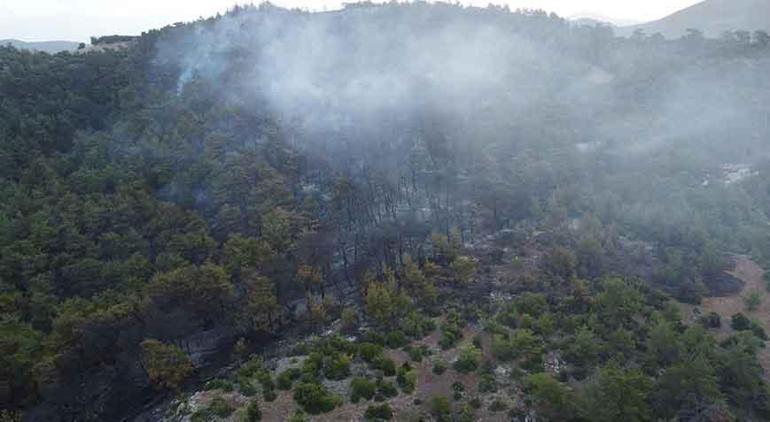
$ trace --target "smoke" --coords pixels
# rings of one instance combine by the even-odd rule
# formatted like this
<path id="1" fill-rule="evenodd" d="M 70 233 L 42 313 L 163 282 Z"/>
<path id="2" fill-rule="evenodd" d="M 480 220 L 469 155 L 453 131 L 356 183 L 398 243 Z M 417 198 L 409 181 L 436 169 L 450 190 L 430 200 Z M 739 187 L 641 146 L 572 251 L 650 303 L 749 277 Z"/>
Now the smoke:
<path id="1" fill-rule="evenodd" d="M 240 99 L 259 98 L 287 121 L 300 121 L 308 130 L 337 129 L 354 121 L 375 121 L 394 116 L 405 117 L 426 109 L 455 116 L 480 114 L 493 107 L 506 113 L 521 113 L 543 96 L 559 94 L 566 101 L 585 99 L 587 90 L 606 82 L 606 73 L 520 33 L 516 25 L 498 17 L 499 11 L 477 10 L 471 14 L 456 15 L 457 6 L 402 5 L 385 7 L 359 8 L 327 13 L 306 13 L 265 7 L 226 16 L 212 25 L 198 25 L 192 37 L 186 37 L 184 45 L 177 41 L 161 44 L 159 60 L 177 59 L 181 67 L 178 90 L 195 78 L 219 81 L 229 80 L 228 93 Z M 575 67 L 582 73 L 578 79 L 559 78 L 553 70 L 558 69 L 565 74 L 574 72 Z M 568 32 L 567 25 L 556 28 Z"/>
<path id="2" fill-rule="evenodd" d="M 376 149 L 388 138 L 392 148 L 403 148 L 398 139 L 422 136 L 414 131 L 428 119 L 464 147 L 475 151 L 502 143 L 520 148 L 551 144 L 571 144 L 588 154 L 608 150 L 619 156 L 656 153 L 673 145 L 703 142 L 723 152 L 727 144 L 715 136 L 752 127 L 761 99 L 756 92 L 738 92 L 736 87 L 752 86 L 757 81 L 747 81 L 758 71 L 736 61 L 732 70 L 703 62 L 706 55 L 694 46 L 670 42 L 657 44 L 614 38 L 609 28 L 580 28 L 540 12 L 512 12 L 497 8 L 477 9 L 443 4 L 431 5 L 419 3 L 370 7 L 359 6 L 326 13 L 291 11 L 265 5 L 196 24 L 192 30 L 164 40 L 158 46 L 158 64 L 174 63 L 179 69 L 177 91 L 182 93 L 189 82 L 199 79 L 215 85 L 223 100 L 267 109 L 301 138 L 301 147 L 312 148 L 320 143 L 349 154 Z M 757 142 L 756 134 L 743 133 L 753 142 Z"/>

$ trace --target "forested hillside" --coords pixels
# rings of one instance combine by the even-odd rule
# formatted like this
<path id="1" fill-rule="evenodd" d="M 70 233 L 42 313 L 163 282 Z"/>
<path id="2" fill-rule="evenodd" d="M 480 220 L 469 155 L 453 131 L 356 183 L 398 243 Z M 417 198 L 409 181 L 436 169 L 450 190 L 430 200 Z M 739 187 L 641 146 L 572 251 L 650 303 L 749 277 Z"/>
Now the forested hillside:
<path id="1" fill-rule="evenodd" d="M 736 253 L 770 267 L 770 77 L 770 46 L 764 36 L 705 39 L 695 32 L 675 42 L 646 37 L 616 38 L 607 27 L 580 27 L 543 12 L 419 4 L 352 5 L 338 12 L 310 13 L 264 6 L 236 8 L 226 15 L 147 32 L 120 50 L 49 55 L 0 46 L 0 401 L 8 420 L 119 420 L 138 416 L 149 406 L 194 388 L 235 362 L 246 363 L 234 376 L 244 397 L 260 396 L 242 415 L 254 421 L 275 389 L 269 368 L 252 355 L 308 333 L 340 329 L 357 340 L 331 337 L 296 346 L 304 366 L 276 379 L 306 413 L 324 413 L 342 405 L 321 381 L 349 379 L 346 360 L 365 367 L 358 378 L 377 377 L 382 401 L 390 400 L 395 375 L 403 397 L 421 389 L 413 368 L 388 364 L 382 348 L 396 350 L 440 331 L 442 344 L 425 340 L 426 349 L 440 346 L 458 373 L 493 378 L 498 365 L 514 365 L 499 392 L 509 418 L 535 415 L 544 420 L 762 420 L 770 418 L 770 397 L 757 356 L 767 338 L 760 324 L 743 316 L 725 337 L 717 333 L 713 315 L 694 324 L 679 315 L 676 301 L 697 305 L 705 296 L 737 294 L 741 282 L 726 274 Z M 436 421 L 475 412 L 468 393 L 452 402 L 427 402 Z M 196 417 L 217 419 L 215 410 Z"/>

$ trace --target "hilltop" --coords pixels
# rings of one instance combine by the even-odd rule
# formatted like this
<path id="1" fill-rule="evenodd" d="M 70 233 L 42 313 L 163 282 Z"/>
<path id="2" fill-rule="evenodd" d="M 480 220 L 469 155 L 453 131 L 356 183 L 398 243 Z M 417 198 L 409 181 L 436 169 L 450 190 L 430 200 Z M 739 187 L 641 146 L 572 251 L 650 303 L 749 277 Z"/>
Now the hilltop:
<path id="1" fill-rule="evenodd" d="M 650 35 L 658 32 L 668 38 L 677 38 L 685 34 L 686 30 L 691 28 L 701 30 L 705 36 L 712 38 L 718 38 L 726 31 L 734 31 L 741 30 L 753 32 L 757 30 L 770 31 L 770 0 L 706 0 L 656 21 L 642 24 L 618 28 L 617 33 L 623 35 L 628 35 L 640 28 Z"/>

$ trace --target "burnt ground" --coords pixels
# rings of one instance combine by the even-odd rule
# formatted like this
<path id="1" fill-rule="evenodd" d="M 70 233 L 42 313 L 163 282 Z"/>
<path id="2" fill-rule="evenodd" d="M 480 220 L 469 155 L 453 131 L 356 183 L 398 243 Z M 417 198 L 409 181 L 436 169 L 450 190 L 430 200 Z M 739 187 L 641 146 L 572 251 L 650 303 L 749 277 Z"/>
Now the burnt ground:
<path id="1" fill-rule="evenodd" d="M 747 256 L 735 256 L 735 268 L 726 274 L 742 282 L 742 287 L 728 296 L 710 297 L 703 299 L 701 304 L 697 306 L 686 304 L 680 304 L 683 312 L 683 320 L 689 324 L 694 323 L 699 315 L 715 312 L 721 316 L 722 323 L 720 328 L 711 330 L 720 341 L 734 332 L 730 326 L 731 315 L 741 312 L 753 319 L 757 320 L 764 329 L 770 332 L 770 299 L 766 296 L 760 306 L 754 311 L 747 310 L 744 301 L 744 297 L 748 292 L 755 290 L 765 294 L 766 288 L 763 278 L 764 270 Z M 765 371 L 765 378 L 770 374 L 770 348 L 761 348 L 758 354 L 759 361 Z"/>

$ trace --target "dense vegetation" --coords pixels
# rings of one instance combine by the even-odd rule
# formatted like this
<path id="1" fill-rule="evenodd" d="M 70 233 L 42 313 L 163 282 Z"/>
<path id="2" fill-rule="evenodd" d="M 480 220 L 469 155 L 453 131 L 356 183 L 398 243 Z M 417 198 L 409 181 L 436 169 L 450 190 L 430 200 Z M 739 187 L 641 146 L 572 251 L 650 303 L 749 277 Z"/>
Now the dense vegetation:
<path id="1" fill-rule="evenodd" d="M 340 318 L 343 331 L 355 333 L 364 322 L 388 334 L 359 341 L 327 340 L 290 373 L 273 374 L 255 359 L 238 370 L 248 397 L 260 389 L 265 400 L 289 389 L 305 414 L 327 412 L 352 399 L 327 390 L 322 381 L 354 379 L 355 401 L 415 392 L 418 373 L 385 357 L 382 350 L 405 348 L 412 358 L 430 354 L 412 343 L 438 331 L 440 348 L 458 351 L 456 362 L 432 362 L 433 372 L 478 373 L 490 392 L 494 387 L 493 366 L 516 361 L 514 379 L 530 409 L 548 420 L 718 420 L 770 418 L 767 388 L 755 355 L 767 336 L 747 318 L 731 337 L 718 341 L 707 331 L 719 323 L 705 318 L 703 326 L 683 324 L 668 297 L 696 304 L 707 294 L 730 291 L 727 253 L 750 254 L 758 263 L 770 264 L 770 163 L 766 143 L 770 135 L 770 79 L 765 77 L 770 51 L 762 35 L 706 40 L 695 30 L 676 42 L 637 34 L 629 39 L 615 38 L 608 28 L 573 27 L 560 18 L 539 13 L 424 4 L 357 5 L 335 13 L 311 14 L 266 6 L 239 8 L 224 16 L 148 32 L 120 50 L 51 55 L 0 47 L 0 399 L 10 418 L 22 415 L 34 420 L 116 419 L 136 415 L 154 397 L 189 387 L 232 358 L 241 359 L 264 345 L 265 333 L 280 334 L 299 326 L 321 328 Z M 437 419 L 474 413 L 472 399 L 456 388 L 465 406 L 454 408 L 447 397 L 425 402 Z M 493 357 L 487 361 L 461 332 L 470 323 L 483 325 Z M 544 358 L 551 353 L 561 354 L 568 370 L 543 374 Z M 218 417 L 235 411 L 220 399 L 198 417 Z M 365 412 L 375 419 L 393 415 L 390 406 L 377 404 Z M 513 295 L 509 304 L 489 301 L 490 290 Z M 256 400 L 243 409 L 250 421 L 262 417 Z M 371 372 L 353 375 L 349 368 L 363 362 Z"/>

